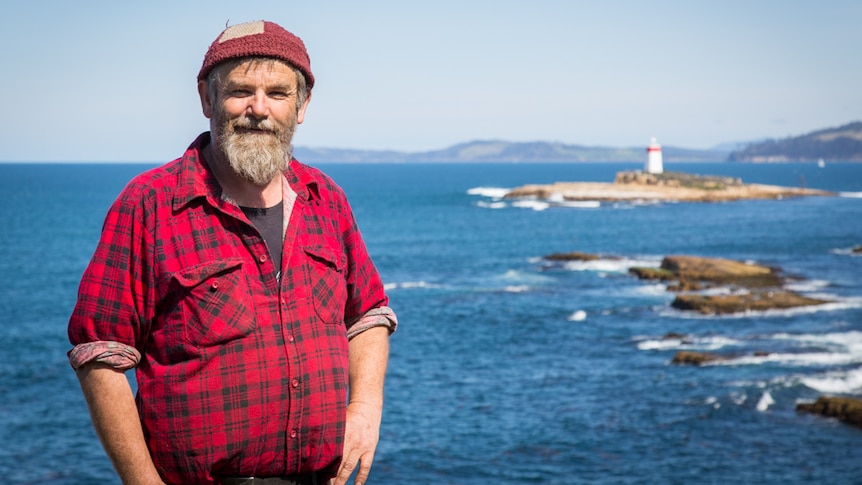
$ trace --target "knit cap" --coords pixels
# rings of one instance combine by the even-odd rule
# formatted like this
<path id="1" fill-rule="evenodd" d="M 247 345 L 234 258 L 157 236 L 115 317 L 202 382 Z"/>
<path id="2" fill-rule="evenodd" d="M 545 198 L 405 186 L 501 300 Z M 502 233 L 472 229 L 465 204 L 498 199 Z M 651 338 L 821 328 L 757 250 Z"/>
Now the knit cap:
<path id="1" fill-rule="evenodd" d="M 275 23 L 261 20 L 231 26 L 225 29 L 209 47 L 198 75 L 198 81 L 204 80 L 212 69 L 218 64 L 231 59 L 254 56 L 275 58 L 285 61 L 299 70 L 305 77 L 307 88 L 311 89 L 314 83 L 314 79 L 310 67 L 310 60 L 304 44 L 301 39 Z"/>

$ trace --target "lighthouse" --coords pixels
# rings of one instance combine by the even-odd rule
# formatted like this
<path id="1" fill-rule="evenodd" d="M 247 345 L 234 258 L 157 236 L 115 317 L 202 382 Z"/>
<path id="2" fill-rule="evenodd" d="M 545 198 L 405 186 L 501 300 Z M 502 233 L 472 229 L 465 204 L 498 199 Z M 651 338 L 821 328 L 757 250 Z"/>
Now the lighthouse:
<path id="1" fill-rule="evenodd" d="M 650 142 L 649 146 L 647 148 L 647 160 L 645 168 L 645 173 L 656 174 L 661 174 L 663 171 L 663 167 L 661 147 L 654 136 Z"/>

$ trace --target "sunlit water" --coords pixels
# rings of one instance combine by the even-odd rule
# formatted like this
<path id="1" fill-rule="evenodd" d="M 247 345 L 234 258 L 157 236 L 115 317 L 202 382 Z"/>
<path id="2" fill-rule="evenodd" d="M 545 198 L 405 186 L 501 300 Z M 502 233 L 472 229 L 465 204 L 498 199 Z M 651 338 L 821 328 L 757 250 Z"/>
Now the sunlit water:
<path id="1" fill-rule="evenodd" d="M 600 483 L 862 483 L 862 430 L 830 419 L 796 413 L 795 405 L 826 393 L 862 397 L 862 256 L 851 255 L 851 248 L 862 243 L 862 164 L 832 164 L 820 168 L 813 164 L 665 164 L 671 170 L 743 177 L 743 181 L 836 190 L 841 196 L 707 204 L 685 203 L 635 204 L 514 201 L 499 198 L 506 189 L 528 183 L 563 181 L 610 181 L 618 170 L 639 167 L 619 164 L 323 165 L 323 169 L 344 187 L 401 322 L 392 342 L 384 424 L 371 482 L 389 484 Z M 125 182 L 146 165 L 0 165 L 0 248 L 0 444 L 0 475 L 6 483 L 88 484 L 119 483 L 95 436 L 76 380 L 67 360 L 66 320 L 74 304 L 77 283 L 95 245 L 105 211 Z M 669 308 L 673 296 L 661 285 L 636 280 L 627 273 L 630 266 L 657 266 L 667 253 L 731 258 L 779 267 L 795 279 L 793 290 L 833 300 L 830 305 L 809 309 L 713 317 L 686 314 Z M 669 364 L 678 350 L 718 352 L 733 358 L 715 365 L 694 368 Z M 550 264 L 540 256 L 575 250 L 608 256 L 588 263 Z M 670 331 L 685 337 L 663 339 Z"/>

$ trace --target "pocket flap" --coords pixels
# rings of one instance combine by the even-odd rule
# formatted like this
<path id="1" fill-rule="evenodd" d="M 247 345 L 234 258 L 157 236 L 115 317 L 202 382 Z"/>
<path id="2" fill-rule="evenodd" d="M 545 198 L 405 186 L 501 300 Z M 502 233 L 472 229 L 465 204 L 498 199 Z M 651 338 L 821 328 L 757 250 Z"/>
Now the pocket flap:
<path id="1" fill-rule="evenodd" d="M 223 260 L 206 262 L 183 269 L 173 275 L 177 282 L 182 286 L 188 288 L 196 286 L 211 277 L 234 269 L 240 267 L 243 263 L 242 259 L 238 258 L 228 258 Z"/>
<path id="2" fill-rule="evenodd" d="M 341 272 L 344 266 L 343 255 L 339 252 L 337 252 L 327 246 L 315 245 L 313 246 L 303 246 L 303 249 L 311 258 L 326 264 L 330 266 L 337 271 Z"/>

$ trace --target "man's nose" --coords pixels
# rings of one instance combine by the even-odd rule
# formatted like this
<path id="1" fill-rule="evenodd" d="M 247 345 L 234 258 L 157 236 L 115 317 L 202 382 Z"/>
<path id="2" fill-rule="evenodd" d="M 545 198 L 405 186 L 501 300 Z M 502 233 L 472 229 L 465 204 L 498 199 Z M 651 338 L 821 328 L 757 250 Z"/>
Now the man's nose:
<path id="1" fill-rule="evenodd" d="M 268 115 L 268 110 L 269 108 L 267 98 L 263 93 L 256 93 L 249 99 L 249 103 L 247 107 L 247 114 L 256 118 L 266 118 Z"/>

